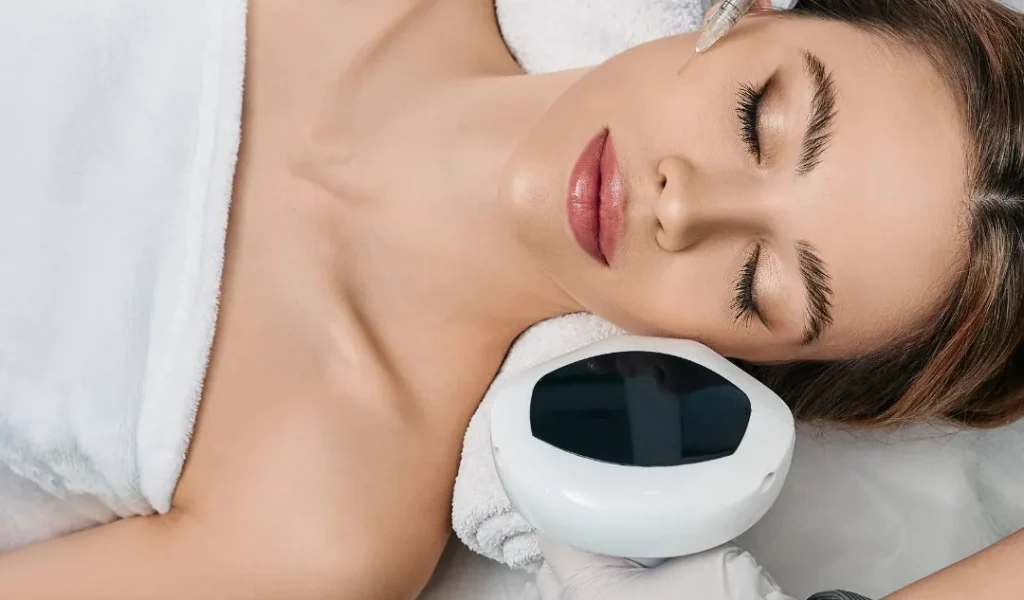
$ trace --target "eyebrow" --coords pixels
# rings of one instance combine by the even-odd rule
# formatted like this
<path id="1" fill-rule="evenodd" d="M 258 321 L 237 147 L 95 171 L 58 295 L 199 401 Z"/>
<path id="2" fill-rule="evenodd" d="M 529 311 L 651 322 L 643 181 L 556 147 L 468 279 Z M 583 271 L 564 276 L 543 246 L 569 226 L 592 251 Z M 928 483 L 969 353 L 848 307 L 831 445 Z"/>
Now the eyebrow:
<path id="1" fill-rule="evenodd" d="M 820 338 L 823 333 L 832 323 L 832 297 L 831 280 L 826 266 L 815 247 L 807 241 L 801 240 L 796 243 L 796 249 L 801 277 L 805 290 L 807 310 L 802 344 L 808 345 Z"/>
<path id="2" fill-rule="evenodd" d="M 836 87 L 832 75 L 817 56 L 807 50 L 803 51 L 804 69 L 814 87 L 814 91 L 810 107 L 810 114 L 803 140 L 797 172 L 801 176 L 806 175 L 820 164 L 823 153 L 832 140 L 836 111 Z"/>

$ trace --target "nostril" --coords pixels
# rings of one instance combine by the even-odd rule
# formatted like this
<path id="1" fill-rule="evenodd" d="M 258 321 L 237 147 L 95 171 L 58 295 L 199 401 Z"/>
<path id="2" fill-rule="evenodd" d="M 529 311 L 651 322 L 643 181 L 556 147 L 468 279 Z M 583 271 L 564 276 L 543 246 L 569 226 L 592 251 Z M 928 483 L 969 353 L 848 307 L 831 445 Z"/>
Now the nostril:
<path id="1" fill-rule="evenodd" d="M 667 184 L 667 178 L 663 174 L 660 178 L 659 185 L 660 185 L 660 189 L 663 190 L 666 188 Z"/>

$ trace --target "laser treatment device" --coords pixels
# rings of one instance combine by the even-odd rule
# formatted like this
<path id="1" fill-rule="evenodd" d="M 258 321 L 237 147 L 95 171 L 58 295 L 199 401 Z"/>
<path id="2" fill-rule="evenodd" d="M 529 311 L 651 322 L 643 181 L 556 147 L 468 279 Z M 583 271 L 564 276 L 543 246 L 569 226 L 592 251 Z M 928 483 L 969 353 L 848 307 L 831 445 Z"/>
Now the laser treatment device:
<path id="1" fill-rule="evenodd" d="M 794 417 L 781 398 L 736 365 L 700 343 L 685 340 L 618 335 L 520 372 L 499 376 L 492 386 L 493 400 L 490 427 L 492 452 L 499 477 L 514 508 L 543 535 L 589 552 L 631 559 L 651 567 L 664 559 L 695 554 L 729 542 L 757 523 L 777 499 L 790 467 L 795 438 Z"/>

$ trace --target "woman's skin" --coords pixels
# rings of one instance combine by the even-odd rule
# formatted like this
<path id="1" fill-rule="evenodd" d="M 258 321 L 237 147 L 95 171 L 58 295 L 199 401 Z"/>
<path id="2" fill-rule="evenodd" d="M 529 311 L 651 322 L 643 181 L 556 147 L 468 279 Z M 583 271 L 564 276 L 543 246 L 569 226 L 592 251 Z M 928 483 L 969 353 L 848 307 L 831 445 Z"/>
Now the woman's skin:
<path id="1" fill-rule="evenodd" d="M 964 142 L 952 102 L 935 72 L 921 57 L 887 48 L 847 26 L 752 17 L 708 54 L 694 58 L 692 36 L 666 39 L 629 52 L 596 69 L 526 77 L 508 54 L 497 29 L 491 0 L 253 0 L 251 4 L 242 146 L 236 179 L 217 334 L 195 435 L 170 515 L 126 520 L 0 557 L 0 585 L 5 597 L 24 599 L 412 599 L 424 587 L 449 536 L 450 499 L 464 428 L 516 335 L 540 319 L 586 309 L 636 331 L 698 339 L 727 355 L 756 361 L 853 356 L 918 326 L 963 261 Z M 624 233 L 608 266 L 598 264 L 575 243 L 564 216 L 570 170 L 585 145 L 603 126 L 609 127 L 627 189 Z M 836 87 L 833 136 L 811 173 L 796 173 L 815 82 L 812 52 Z M 814 342 L 805 343 L 808 308 L 796 247 L 813 248 L 827 267 L 831 323 Z M 736 104 L 741 84 L 760 85 L 776 74 L 762 107 L 760 165 L 744 143 Z M 739 273 L 754 247 L 760 246 L 754 295 L 760 314 L 737 318 L 732 302 Z"/>
<path id="2" fill-rule="evenodd" d="M 1021 572 L 1021 564 L 1024 557 L 1024 531 L 1020 531 L 978 554 L 967 558 L 934 575 L 886 597 L 884 600 L 960 600 L 964 599 L 1009 600 L 1020 597 L 1024 578 Z"/>

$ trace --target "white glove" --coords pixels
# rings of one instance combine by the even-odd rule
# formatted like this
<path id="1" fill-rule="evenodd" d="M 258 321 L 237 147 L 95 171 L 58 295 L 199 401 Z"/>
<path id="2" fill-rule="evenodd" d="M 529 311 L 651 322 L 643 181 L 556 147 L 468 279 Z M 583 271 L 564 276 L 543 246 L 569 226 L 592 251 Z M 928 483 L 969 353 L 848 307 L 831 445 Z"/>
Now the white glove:
<path id="1" fill-rule="evenodd" d="M 627 559 L 607 557 L 581 551 L 541 536 L 540 545 L 546 561 L 537 575 L 537 589 L 542 600 L 795 600 L 782 592 L 769 575 L 756 562 L 750 554 L 733 545 L 726 545 L 697 555 L 671 559 L 654 568 L 645 568 Z"/>

